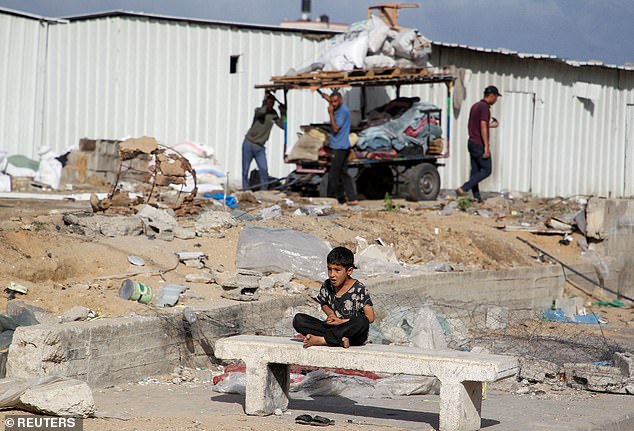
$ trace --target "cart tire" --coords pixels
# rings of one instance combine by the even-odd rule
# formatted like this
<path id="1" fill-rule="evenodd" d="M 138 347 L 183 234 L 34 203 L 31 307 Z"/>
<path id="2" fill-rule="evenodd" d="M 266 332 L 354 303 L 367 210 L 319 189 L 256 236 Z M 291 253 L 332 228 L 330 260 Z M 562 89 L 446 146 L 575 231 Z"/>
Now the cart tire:
<path id="1" fill-rule="evenodd" d="M 385 198 L 386 193 L 392 193 L 394 188 L 394 175 L 391 168 L 387 166 L 376 166 L 374 167 L 364 169 L 360 174 L 357 180 L 357 189 L 361 195 L 370 200 L 383 199 Z"/>
<path id="2" fill-rule="evenodd" d="M 432 200 L 436 199 L 440 191 L 440 187 L 441 183 L 439 174 L 436 166 L 430 163 L 422 163 L 411 168 L 406 172 L 407 186 L 407 199 L 411 201 Z"/>
<path id="3" fill-rule="evenodd" d="M 321 178 L 318 189 L 319 197 L 324 198 L 328 197 L 328 180 L 329 174 L 325 173 Z"/>

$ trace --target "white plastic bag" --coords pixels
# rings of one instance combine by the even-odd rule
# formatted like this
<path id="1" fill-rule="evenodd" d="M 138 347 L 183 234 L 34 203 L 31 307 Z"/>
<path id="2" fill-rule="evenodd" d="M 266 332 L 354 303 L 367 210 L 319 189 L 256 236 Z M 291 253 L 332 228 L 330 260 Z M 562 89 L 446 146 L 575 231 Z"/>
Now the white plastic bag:
<path id="1" fill-rule="evenodd" d="M 396 63 L 394 59 L 382 54 L 367 56 L 365 60 L 365 67 L 369 69 L 370 68 L 387 68 L 394 67 Z"/>
<path id="2" fill-rule="evenodd" d="M 324 70 L 351 70 L 363 67 L 368 48 L 368 34 L 365 30 L 361 32 L 346 34 L 346 38 L 340 42 L 334 44 L 322 54 L 318 61 L 325 64 Z"/>
<path id="3" fill-rule="evenodd" d="M 374 54 L 378 54 L 381 50 L 386 39 L 389 31 L 389 27 L 379 18 L 375 16 L 371 16 L 368 20 L 368 24 L 367 24 L 369 35 L 368 45 L 368 49 L 369 53 Z"/>
<path id="4" fill-rule="evenodd" d="M 248 225 L 240 233 L 237 250 L 236 264 L 237 268 L 268 272 L 290 272 L 314 281 L 323 281 L 326 277 L 326 257 L 330 250 L 329 246 L 318 238 L 310 234 L 299 232 L 289 229 L 280 229 Z"/>
<path id="5" fill-rule="evenodd" d="M 406 30 L 404 31 L 400 31 L 396 39 L 393 43 L 397 56 L 407 59 L 413 59 L 413 55 L 414 41 L 417 35 L 415 30 Z"/>
<path id="6" fill-rule="evenodd" d="M 38 171 L 35 175 L 34 180 L 47 185 L 54 189 L 58 189 L 60 184 L 62 169 L 61 163 L 56 159 L 57 155 L 48 147 L 43 147 L 40 151 L 40 162 Z"/>

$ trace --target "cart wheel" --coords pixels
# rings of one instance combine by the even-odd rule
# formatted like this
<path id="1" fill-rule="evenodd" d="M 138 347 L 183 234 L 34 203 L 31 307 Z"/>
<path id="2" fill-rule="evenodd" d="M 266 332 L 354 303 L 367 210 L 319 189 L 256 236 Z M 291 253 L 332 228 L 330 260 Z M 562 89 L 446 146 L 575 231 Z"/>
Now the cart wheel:
<path id="1" fill-rule="evenodd" d="M 407 199 L 412 201 L 429 200 L 435 200 L 440 192 L 440 187 L 441 183 L 439 174 L 437 168 L 433 164 L 427 163 L 422 163 L 411 168 L 406 172 L 407 184 Z"/>
<path id="2" fill-rule="evenodd" d="M 357 188 L 360 194 L 362 195 L 367 199 L 384 199 L 386 193 L 392 193 L 394 186 L 394 175 L 391 168 L 387 166 L 376 166 L 374 167 L 364 169 L 360 174 L 357 180 Z"/>

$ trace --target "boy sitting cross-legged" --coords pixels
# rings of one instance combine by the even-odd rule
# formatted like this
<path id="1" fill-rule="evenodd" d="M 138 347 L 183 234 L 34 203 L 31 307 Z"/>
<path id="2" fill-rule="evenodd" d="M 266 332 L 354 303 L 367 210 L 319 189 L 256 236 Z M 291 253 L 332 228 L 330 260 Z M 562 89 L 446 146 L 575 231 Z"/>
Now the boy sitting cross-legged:
<path id="1" fill-rule="evenodd" d="M 319 346 L 340 346 L 346 348 L 351 345 L 356 346 L 364 344 L 368 338 L 369 325 L 375 318 L 373 304 L 366 287 L 359 281 L 351 277 L 354 268 L 354 253 L 345 247 L 335 247 L 327 256 L 328 279 L 323 283 L 317 299 L 328 318 L 324 321 L 302 313 L 295 315 L 293 325 L 296 331 L 305 336 L 304 347 Z"/>

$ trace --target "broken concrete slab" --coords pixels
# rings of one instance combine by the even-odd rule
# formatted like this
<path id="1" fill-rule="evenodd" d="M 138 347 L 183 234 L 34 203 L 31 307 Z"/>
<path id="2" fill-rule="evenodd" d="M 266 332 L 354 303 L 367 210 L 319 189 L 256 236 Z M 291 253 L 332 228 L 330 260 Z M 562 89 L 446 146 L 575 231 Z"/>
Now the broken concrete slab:
<path id="1" fill-rule="evenodd" d="M 220 296 L 223 298 L 237 301 L 248 302 L 255 301 L 259 300 L 260 294 L 256 291 L 245 289 L 236 289 L 234 290 L 225 292 Z"/>
<path id="2" fill-rule="evenodd" d="M 260 277 L 251 275 L 239 274 L 234 275 L 236 276 L 222 277 L 221 286 L 225 289 L 255 289 L 259 288 L 259 283 Z"/>
<path id="3" fill-rule="evenodd" d="M 575 388 L 597 392 L 602 392 L 624 394 L 634 394 L 634 381 L 623 374 L 619 368 L 613 367 L 586 363 L 580 364 L 566 363 L 563 367 L 568 385 Z"/>
<path id="4" fill-rule="evenodd" d="M 634 353 L 628 352 L 616 352 L 614 355 L 614 366 L 620 370 L 625 377 L 629 377 L 630 379 L 634 379 Z"/>
<path id="5" fill-rule="evenodd" d="M 549 383 L 558 383 L 560 380 L 561 367 L 558 365 L 549 361 L 533 358 L 523 357 L 519 357 L 519 364 L 520 368 L 518 378 L 520 381 L 525 379 L 530 382 Z"/>
<path id="6" fill-rule="evenodd" d="M 185 281 L 189 283 L 197 283 L 210 284 L 215 282 L 215 276 L 210 272 L 198 272 L 194 273 L 190 273 L 185 275 Z"/>
<path id="7" fill-rule="evenodd" d="M 65 224 L 75 228 L 78 232 L 90 237 L 101 235 L 110 237 L 121 236 L 135 236 L 140 235 L 143 231 L 143 224 L 139 218 L 132 216 L 117 216 L 93 215 L 86 213 L 71 213 L 63 215 L 63 219 Z"/>
<path id="8" fill-rule="evenodd" d="M 61 321 L 64 322 L 82 321 L 87 320 L 93 311 L 86 307 L 80 306 L 75 306 L 65 312 L 61 317 Z"/>
<path id="9" fill-rule="evenodd" d="M 146 235 L 156 234 L 158 239 L 170 241 L 175 238 L 184 239 L 193 239 L 196 235 L 194 231 L 187 229 L 181 227 L 176 219 L 172 210 L 162 209 L 155 208 L 149 205 L 145 205 L 136 215 L 143 221 Z"/>
<path id="10" fill-rule="evenodd" d="M 200 236 L 206 233 L 215 233 L 223 229 L 227 229 L 237 225 L 237 223 L 229 213 L 222 211 L 209 210 L 201 213 L 195 223 L 195 227 L 196 233 Z"/>
<path id="11" fill-rule="evenodd" d="M 259 288 L 263 291 L 271 291 L 275 289 L 282 289 L 291 282 L 295 274 L 288 272 L 283 273 L 276 273 L 263 277 L 259 281 Z"/>
<path id="12" fill-rule="evenodd" d="M 59 416 L 82 417 L 84 418 L 93 416 L 96 410 L 95 404 L 91 390 L 87 383 L 79 380 L 71 379 L 36 386 L 26 389 L 20 397 L 20 403 L 29 410 L 45 414 Z"/>

